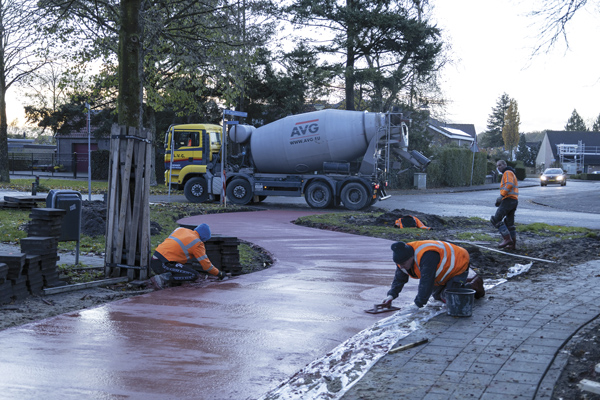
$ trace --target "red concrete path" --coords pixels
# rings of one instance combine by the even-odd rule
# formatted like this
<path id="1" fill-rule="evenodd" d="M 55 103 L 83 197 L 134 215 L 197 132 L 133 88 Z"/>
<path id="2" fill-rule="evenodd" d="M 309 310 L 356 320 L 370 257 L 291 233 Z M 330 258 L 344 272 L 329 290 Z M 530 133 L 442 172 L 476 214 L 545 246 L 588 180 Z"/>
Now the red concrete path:
<path id="1" fill-rule="evenodd" d="M 266 270 L 221 282 L 173 288 L 115 302 L 93 309 L 64 315 L 0 332 L 0 397 L 12 399 L 111 399 L 120 398 L 143 399 L 255 399 L 316 358 L 324 355 L 343 341 L 388 314 L 372 315 L 363 312 L 384 296 L 393 274 L 389 241 L 295 226 L 290 221 L 309 212 L 293 211 L 262 211 L 192 217 L 179 221 L 186 224 L 209 223 L 214 234 L 232 235 L 257 244 L 269 250 L 277 261 L 274 266 Z M 415 295 L 404 290 L 403 297 L 411 300 Z"/>

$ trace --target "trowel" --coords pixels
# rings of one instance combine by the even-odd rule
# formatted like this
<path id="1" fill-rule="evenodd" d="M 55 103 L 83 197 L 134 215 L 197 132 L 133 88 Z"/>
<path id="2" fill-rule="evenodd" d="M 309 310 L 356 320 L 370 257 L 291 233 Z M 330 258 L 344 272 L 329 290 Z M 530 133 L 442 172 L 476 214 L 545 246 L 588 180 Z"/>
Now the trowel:
<path id="1" fill-rule="evenodd" d="M 376 304 L 375 303 L 374 308 L 366 310 L 365 311 L 365 312 L 375 314 L 394 311 L 400 310 L 400 308 L 398 307 L 392 306 L 390 301 L 390 303 L 384 303 Z"/>

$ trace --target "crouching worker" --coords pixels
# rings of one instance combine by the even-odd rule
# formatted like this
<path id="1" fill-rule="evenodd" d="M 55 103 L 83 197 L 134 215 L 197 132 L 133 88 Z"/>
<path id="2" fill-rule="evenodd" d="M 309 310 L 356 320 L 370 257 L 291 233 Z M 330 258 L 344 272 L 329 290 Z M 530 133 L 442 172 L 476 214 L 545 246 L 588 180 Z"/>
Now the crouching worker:
<path id="1" fill-rule="evenodd" d="M 208 241 L 211 237 L 210 227 L 206 224 L 201 224 L 193 230 L 181 227 L 173 231 L 170 236 L 161 243 L 156 249 L 152 257 L 151 264 L 152 269 L 157 275 L 153 276 L 150 280 L 153 287 L 158 290 L 162 289 L 173 282 L 179 283 L 193 281 L 197 280 L 200 274 L 198 271 L 184 264 L 197 260 L 200 264 L 205 272 L 218 277 L 220 281 L 225 277 L 224 273 L 216 268 L 207 257 L 204 242 Z"/>
<path id="2" fill-rule="evenodd" d="M 445 290 L 449 288 L 470 288 L 476 291 L 475 298 L 482 298 L 485 294 L 483 279 L 477 275 L 473 279 L 468 279 L 470 258 L 466 249 L 443 241 L 426 240 L 406 243 L 398 242 L 392 244 L 393 260 L 397 266 L 393 282 L 387 294 L 387 298 L 383 300 L 383 304 L 390 304 L 399 294 L 410 278 L 419 279 L 418 292 L 414 300 L 415 307 L 422 308 L 428 301 L 430 296 L 439 301 L 446 302 Z"/>

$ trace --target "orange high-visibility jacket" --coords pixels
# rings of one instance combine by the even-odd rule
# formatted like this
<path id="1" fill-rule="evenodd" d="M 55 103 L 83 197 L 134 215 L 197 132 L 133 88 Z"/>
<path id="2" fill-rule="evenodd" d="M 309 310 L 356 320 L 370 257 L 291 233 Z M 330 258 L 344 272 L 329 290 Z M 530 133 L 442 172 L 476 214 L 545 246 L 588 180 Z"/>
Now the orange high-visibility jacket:
<path id="1" fill-rule="evenodd" d="M 413 266 L 408 272 L 411 277 L 420 280 L 421 274 L 419 267 L 421 259 L 425 252 L 432 251 L 439 253 L 440 257 L 440 261 L 437 267 L 434 284 L 437 286 L 445 285 L 449 279 L 466 271 L 469 266 L 470 257 L 466 249 L 446 242 L 430 240 L 418 241 L 406 243 L 414 249 L 414 262 Z"/>
<path id="2" fill-rule="evenodd" d="M 500 193 L 503 199 L 508 198 L 512 198 L 518 201 L 518 184 L 516 176 L 511 170 L 507 169 L 503 172 L 500 188 Z"/>
<path id="3" fill-rule="evenodd" d="M 175 262 L 183 264 L 190 262 L 195 259 L 200 263 L 204 271 L 215 276 L 219 274 L 219 270 L 211 263 L 206 254 L 204 243 L 200 240 L 199 235 L 196 231 L 180 227 L 175 230 L 170 236 L 157 247 L 155 252 L 162 256 L 166 261 Z"/>
<path id="4" fill-rule="evenodd" d="M 421 222 L 417 217 L 412 216 L 408 215 L 410 216 L 405 216 L 400 218 L 395 221 L 395 226 L 399 228 L 404 228 L 402 221 L 403 218 L 409 217 L 413 219 L 415 223 L 417 228 L 430 230 L 431 228 L 428 227 Z M 409 227 L 414 227 L 412 226 L 406 226 Z"/>

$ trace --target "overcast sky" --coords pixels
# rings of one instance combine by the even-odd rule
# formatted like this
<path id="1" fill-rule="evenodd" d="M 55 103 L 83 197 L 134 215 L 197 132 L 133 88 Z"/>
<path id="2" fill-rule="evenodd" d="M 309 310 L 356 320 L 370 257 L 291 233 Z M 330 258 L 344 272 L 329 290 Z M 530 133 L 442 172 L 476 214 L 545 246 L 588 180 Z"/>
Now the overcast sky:
<path id="1" fill-rule="evenodd" d="M 443 75 L 444 94 L 451 102 L 448 107 L 446 117 L 448 122 L 474 124 L 478 134 L 486 130 L 487 120 L 499 97 L 505 92 L 517 101 L 521 120 L 520 132 L 563 129 L 574 108 L 590 127 L 600 113 L 600 53 L 597 48 L 600 29 L 600 12 L 595 6 L 579 11 L 567 27 L 569 46 L 568 51 L 563 40 L 549 52 L 532 57 L 532 49 L 540 43 L 539 33 L 540 25 L 534 26 L 534 20 L 526 14 L 531 11 L 532 3 L 509 0 L 484 1 L 478 0 L 454 0 L 450 1 L 432 1 L 436 23 L 444 30 L 452 46 L 452 55 L 455 65 L 448 67 Z"/>

